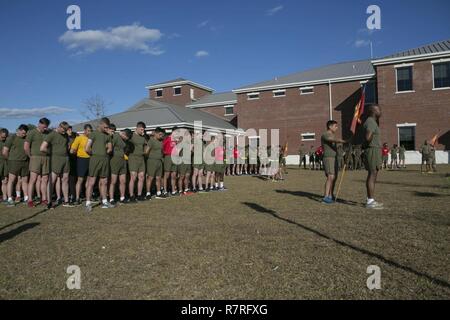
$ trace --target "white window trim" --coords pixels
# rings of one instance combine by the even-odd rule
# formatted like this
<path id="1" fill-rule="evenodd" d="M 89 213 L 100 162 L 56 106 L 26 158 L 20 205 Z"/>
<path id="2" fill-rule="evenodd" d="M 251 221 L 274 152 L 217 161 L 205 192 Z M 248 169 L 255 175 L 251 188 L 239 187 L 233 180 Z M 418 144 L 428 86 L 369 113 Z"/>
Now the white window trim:
<path id="1" fill-rule="evenodd" d="M 302 141 L 314 141 L 316 140 L 315 135 L 315 133 L 302 133 L 301 136 L 302 137 Z M 312 139 L 307 139 L 303 138 L 306 136 L 314 136 L 314 138 Z"/>
<path id="2" fill-rule="evenodd" d="M 436 60 L 431 62 L 432 64 L 432 75 L 433 91 L 450 90 L 450 87 L 446 87 L 436 88 L 435 85 L 435 64 L 445 63 L 450 62 L 450 59 L 442 59 L 440 60 Z"/>
<path id="3" fill-rule="evenodd" d="M 284 89 L 277 89 L 279 90 L 274 90 L 272 91 L 274 99 L 275 98 L 285 97 L 286 95 L 286 90 Z M 283 93 L 283 95 L 277 95 L 279 96 L 275 95 L 278 93 Z"/>
<path id="4" fill-rule="evenodd" d="M 397 68 L 412 67 L 414 66 L 414 63 L 402 63 L 404 64 L 399 64 L 394 66 L 394 68 L 396 68 L 397 70 Z"/>
<path id="5" fill-rule="evenodd" d="M 235 105 L 227 105 L 223 106 L 225 110 L 225 116 L 231 116 L 235 115 L 234 109 Z M 226 108 L 230 108 L 231 106 L 233 109 L 233 113 L 231 114 L 227 114 L 226 112 Z"/>
<path id="6" fill-rule="evenodd" d="M 299 88 L 300 92 L 300 95 L 309 95 L 314 94 L 314 86 L 306 86 L 308 87 L 303 87 Z M 312 92 L 310 92 L 304 93 L 303 90 L 312 90 Z"/>
<path id="7" fill-rule="evenodd" d="M 412 80 L 413 87 L 414 89 L 414 82 L 413 80 L 414 76 L 414 72 L 413 65 L 415 64 L 403 64 L 405 65 L 401 65 L 395 66 L 396 84 L 396 94 L 411 93 L 415 93 L 415 90 L 399 91 L 398 88 L 398 68 L 411 67 L 412 69 L 412 77 L 411 82 Z"/>
<path id="8" fill-rule="evenodd" d="M 248 93 L 247 95 L 247 99 L 250 100 L 256 100 L 260 99 L 260 92 L 251 92 L 253 93 Z M 249 96 L 253 96 L 255 95 L 259 96 L 257 97 L 252 98 Z"/>
<path id="9" fill-rule="evenodd" d="M 163 89 L 155 89 L 155 98 L 157 98 L 158 99 L 163 97 L 163 93 L 162 95 L 163 91 Z M 158 96 L 157 92 L 161 92 L 161 96 Z"/>
<path id="10" fill-rule="evenodd" d="M 400 136 L 399 131 L 400 133 L 400 128 L 410 127 L 414 127 L 414 139 L 416 143 L 416 130 L 417 124 L 415 123 L 410 123 L 412 124 L 406 123 L 403 124 L 397 124 L 397 145 L 400 146 Z"/>
<path id="11" fill-rule="evenodd" d="M 173 92 L 173 96 L 180 96 L 182 95 L 181 90 L 182 86 L 174 86 L 173 88 L 172 86 Z M 180 94 L 175 94 L 175 89 L 180 89 Z"/>

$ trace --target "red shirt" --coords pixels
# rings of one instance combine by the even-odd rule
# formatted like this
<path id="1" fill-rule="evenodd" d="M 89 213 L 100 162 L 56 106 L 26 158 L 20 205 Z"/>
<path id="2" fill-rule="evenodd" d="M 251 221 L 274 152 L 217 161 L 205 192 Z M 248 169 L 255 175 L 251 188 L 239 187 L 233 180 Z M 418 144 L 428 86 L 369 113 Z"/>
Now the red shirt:
<path id="1" fill-rule="evenodd" d="M 215 160 L 218 161 L 223 162 L 224 158 L 224 148 L 220 146 L 217 146 L 215 149 Z"/>
<path id="2" fill-rule="evenodd" d="M 389 152 L 389 148 L 387 147 L 383 147 L 382 150 L 382 155 L 384 156 L 388 156 Z"/>
<path id="3" fill-rule="evenodd" d="M 163 141 L 163 154 L 171 156 L 175 148 L 176 144 L 176 143 L 172 138 L 171 136 L 167 136 Z"/>
<path id="4" fill-rule="evenodd" d="M 239 155 L 238 149 L 235 147 L 233 151 L 233 155 L 234 159 L 237 159 Z"/>

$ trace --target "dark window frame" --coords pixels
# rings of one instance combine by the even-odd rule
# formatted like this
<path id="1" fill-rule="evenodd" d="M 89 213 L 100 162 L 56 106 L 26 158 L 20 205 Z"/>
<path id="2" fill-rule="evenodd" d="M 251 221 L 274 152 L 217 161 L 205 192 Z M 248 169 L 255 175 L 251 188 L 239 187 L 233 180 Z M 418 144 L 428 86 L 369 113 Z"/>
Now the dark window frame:
<path id="1" fill-rule="evenodd" d="M 401 66 L 396 68 L 396 79 L 397 93 L 406 92 L 410 92 L 414 91 L 413 77 L 414 73 L 413 70 L 413 66 Z M 408 70 L 409 75 L 409 79 L 400 79 L 399 75 L 401 75 L 400 72 L 407 70 Z"/>
<path id="2" fill-rule="evenodd" d="M 405 149 L 408 151 L 413 151 L 417 148 L 415 148 L 416 138 L 416 126 L 401 126 L 403 127 L 398 127 L 398 144 L 399 146 L 404 145 Z M 404 138 L 405 134 L 407 137 L 408 135 L 412 137 L 411 139 L 406 140 L 402 139 L 402 135 Z M 409 134 L 408 132 L 402 134 L 401 130 L 409 130 L 413 131 Z"/>
<path id="3" fill-rule="evenodd" d="M 433 63 L 433 88 L 436 89 L 441 89 L 450 88 L 450 61 L 447 61 L 443 62 Z M 446 71 L 448 79 L 443 78 L 437 79 L 436 76 L 436 67 L 440 67 L 438 66 L 444 66 L 448 69 Z M 439 79 L 440 83 L 438 85 L 437 82 Z"/>

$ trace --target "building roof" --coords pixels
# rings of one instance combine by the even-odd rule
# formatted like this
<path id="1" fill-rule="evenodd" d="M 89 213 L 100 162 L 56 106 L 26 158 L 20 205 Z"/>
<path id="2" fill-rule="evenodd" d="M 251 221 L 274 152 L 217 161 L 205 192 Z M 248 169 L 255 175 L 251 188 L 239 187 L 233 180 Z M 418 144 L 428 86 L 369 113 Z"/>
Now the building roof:
<path id="1" fill-rule="evenodd" d="M 146 89 L 158 89 L 166 87 L 174 86 L 183 85 L 187 84 L 213 93 L 214 89 L 208 87 L 184 78 L 178 78 L 172 80 L 159 83 L 157 83 L 146 86 Z"/>
<path id="2" fill-rule="evenodd" d="M 444 55 L 450 55 L 450 40 L 444 40 L 416 48 L 400 52 L 378 59 L 371 61 L 376 65 L 392 63 L 415 60 L 426 59 L 430 57 L 438 57 Z"/>
<path id="3" fill-rule="evenodd" d="M 296 73 L 286 76 L 276 78 L 272 80 L 257 83 L 239 88 L 232 91 L 236 93 L 248 92 L 258 90 L 282 89 L 283 88 L 324 83 L 345 81 L 363 79 L 374 77 L 375 73 L 370 60 L 363 60 L 361 61 L 356 61 L 340 63 L 330 65 Z"/>
<path id="4" fill-rule="evenodd" d="M 221 93 L 217 93 L 209 95 L 204 96 L 199 99 L 198 100 L 187 105 L 187 107 L 192 108 L 199 108 L 215 106 L 220 106 L 237 103 L 237 97 L 235 93 L 231 92 L 225 92 Z"/>
<path id="5" fill-rule="evenodd" d="M 190 128 L 194 126 L 194 121 L 202 121 L 202 124 L 205 129 L 215 129 L 223 131 L 228 130 L 237 130 L 234 126 L 228 122 L 212 114 L 158 101 L 146 98 L 142 100 L 127 110 L 121 113 L 114 114 L 108 117 L 112 123 L 116 125 L 118 129 L 128 128 L 135 129 L 137 122 L 142 121 L 146 124 L 147 128 L 154 128 L 158 127 L 166 128 L 170 128 L 176 125 L 182 127 L 188 127 Z M 73 126 L 74 130 L 77 132 L 83 131 L 83 127 L 86 123 L 90 123 L 94 126 L 99 122 L 95 120 L 78 124 Z"/>

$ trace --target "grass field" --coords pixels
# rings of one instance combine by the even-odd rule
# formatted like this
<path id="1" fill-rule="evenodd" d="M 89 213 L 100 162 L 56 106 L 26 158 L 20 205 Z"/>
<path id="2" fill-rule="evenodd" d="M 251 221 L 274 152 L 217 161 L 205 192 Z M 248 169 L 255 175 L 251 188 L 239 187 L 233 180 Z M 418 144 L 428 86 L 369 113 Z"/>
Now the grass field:
<path id="1" fill-rule="evenodd" d="M 290 168 L 285 182 L 267 182 L 255 177 L 233 177 L 225 179 L 229 191 L 174 198 L 123 206 L 110 210 L 94 209 L 92 215 L 86 215 L 81 208 L 58 208 L 54 210 L 28 209 L 23 206 L 12 208 L 0 207 L 0 298 L 63 299 L 274 299 L 450 299 L 450 179 L 450 166 L 441 166 L 437 175 L 421 175 L 415 166 L 403 171 L 382 172 L 377 190 L 378 200 L 385 204 L 384 211 L 369 211 L 363 208 L 365 172 L 351 172 L 346 175 L 341 194 L 344 201 L 333 206 L 324 206 L 320 202 L 324 180 L 323 173 Z M 381 269 L 381 290 L 369 290 L 366 285 L 368 265 L 378 265 Z M 81 290 L 66 289 L 68 265 L 78 265 L 81 269 Z"/>

